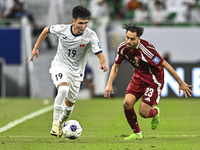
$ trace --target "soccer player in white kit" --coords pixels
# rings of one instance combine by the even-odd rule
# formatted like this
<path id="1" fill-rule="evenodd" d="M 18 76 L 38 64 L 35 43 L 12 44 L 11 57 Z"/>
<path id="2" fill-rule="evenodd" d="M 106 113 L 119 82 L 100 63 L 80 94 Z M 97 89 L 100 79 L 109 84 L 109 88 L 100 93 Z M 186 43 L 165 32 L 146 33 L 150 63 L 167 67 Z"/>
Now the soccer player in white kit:
<path id="1" fill-rule="evenodd" d="M 52 128 L 50 132 L 52 136 L 53 135 L 60 137 L 62 136 L 62 126 L 65 120 L 69 118 L 73 110 L 78 94 L 80 87 L 81 81 L 83 81 L 85 68 L 87 60 L 88 54 L 92 51 L 99 59 L 100 67 L 104 72 L 108 70 L 106 64 L 106 60 L 102 52 L 102 49 L 98 38 L 95 32 L 87 27 L 89 18 L 91 14 L 89 10 L 79 5 L 73 8 L 72 13 L 72 24 L 64 25 L 66 24 L 59 24 L 44 28 L 43 32 L 41 34 L 36 42 L 32 52 L 30 61 L 33 61 L 33 58 L 36 54 L 36 58 L 38 58 L 39 52 L 39 47 L 41 43 L 49 33 L 55 35 L 59 37 L 59 41 L 58 45 L 57 52 L 51 64 L 51 68 L 49 69 L 53 82 L 58 90 L 57 95 L 55 98 L 54 107 Z"/>

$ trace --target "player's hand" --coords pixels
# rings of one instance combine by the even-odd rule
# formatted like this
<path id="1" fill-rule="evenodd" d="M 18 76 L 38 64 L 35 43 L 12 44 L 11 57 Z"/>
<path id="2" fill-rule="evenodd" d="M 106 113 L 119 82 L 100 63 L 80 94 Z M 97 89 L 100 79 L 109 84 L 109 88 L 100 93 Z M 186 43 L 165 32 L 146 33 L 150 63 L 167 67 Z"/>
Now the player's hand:
<path id="1" fill-rule="evenodd" d="M 38 49 L 33 49 L 33 52 L 32 50 L 30 61 L 34 62 L 33 61 L 33 58 L 36 54 L 36 58 L 38 58 L 39 52 L 39 50 Z"/>
<path id="2" fill-rule="evenodd" d="M 108 83 L 105 90 L 104 95 L 104 97 L 108 99 L 109 97 L 110 99 L 110 95 L 115 93 L 113 91 L 112 85 Z"/>
<path id="3" fill-rule="evenodd" d="M 191 94 L 193 93 L 191 89 L 189 88 L 193 87 L 193 85 L 189 85 L 184 82 L 183 81 L 180 85 L 179 83 L 179 96 L 181 94 L 181 90 L 183 90 L 184 94 L 187 99 L 188 95 L 191 97 L 192 95 Z"/>
<path id="4" fill-rule="evenodd" d="M 105 72 L 109 69 L 108 68 L 106 65 L 102 65 L 99 67 L 102 71 L 103 69 L 103 72 Z"/>

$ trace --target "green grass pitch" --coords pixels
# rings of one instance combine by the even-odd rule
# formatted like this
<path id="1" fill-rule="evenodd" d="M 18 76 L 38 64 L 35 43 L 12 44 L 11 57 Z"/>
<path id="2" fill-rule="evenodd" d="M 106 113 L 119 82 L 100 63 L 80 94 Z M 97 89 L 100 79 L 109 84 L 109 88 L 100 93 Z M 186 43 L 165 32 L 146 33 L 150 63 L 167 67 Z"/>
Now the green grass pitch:
<path id="1" fill-rule="evenodd" d="M 130 135 L 132 132 L 125 118 L 122 105 L 123 101 L 123 98 L 112 98 L 108 100 L 103 98 L 94 98 L 96 99 L 78 100 L 77 101 L 70 119 L 74 119 L 79 121 L 83 128 L 83 133 L 78 139 L 70 140 L 63 137 L 59 138 L 50 135 L 50 131 L 51 127 L 53 110 L 47 112 L 33 118 L 25 121 L 7 130 L 0 133 L 0 150 L 61 150 L 59 149 L 68 150 L 200 150 L 200 144 L 200 100 L 196 98 L 161 98 L 160 102 L 158 106 L 161 112 L 161 121 L 159 127 L 155 130 L 151 130 L 150 125 L 151 119 L 144 119 L 138 115 L 138 121 L 144 136 L 144 139 L 140 140 L 124 141 L 124 137 Z M 48 104 L 42 99 L 10 98 L 2 99 L 0 101 L 0 129 L 9 123 L 53 104 L 53 99 L 50 99 Z M 138 110 L 141 100 L 139 100 L 135 107 L 136 113 L 138 114 Z"/>

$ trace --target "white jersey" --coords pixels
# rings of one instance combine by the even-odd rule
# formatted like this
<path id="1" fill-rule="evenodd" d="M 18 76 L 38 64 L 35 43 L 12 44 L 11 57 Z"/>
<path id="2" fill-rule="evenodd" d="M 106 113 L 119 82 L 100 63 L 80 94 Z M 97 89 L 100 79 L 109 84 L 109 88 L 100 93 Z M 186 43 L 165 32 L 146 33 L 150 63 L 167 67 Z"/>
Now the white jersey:
<path id="1" fill-rule="evenodd" d="M 94 54 L 98 54 L 102 52 L 102 48 L 101 48 L 99 40 L 96 34 L 92 29 L 86 28 L 83 34 L 79 35 L 78 36 L 73 34 L 72 29 L 72 24 L 67 25 L 61 24 L 57 24 L 59 25 L 54 25 L 49 27 L 49 32 L 58 36 L 59 37 L 59 41 L 58 45 L 57 52 L 52 62 L 52 66 L 62 67 L 66 72 L 70 74 L 70 76 L 75 77 L 75 80 L 79 80 L 82 81 L 84 77 L 85 66 L 86 66 L 88 54 L 89 54 L 92 50 Z M 50 68 L 50 72 L 51 74 L 51 70 Z"/>

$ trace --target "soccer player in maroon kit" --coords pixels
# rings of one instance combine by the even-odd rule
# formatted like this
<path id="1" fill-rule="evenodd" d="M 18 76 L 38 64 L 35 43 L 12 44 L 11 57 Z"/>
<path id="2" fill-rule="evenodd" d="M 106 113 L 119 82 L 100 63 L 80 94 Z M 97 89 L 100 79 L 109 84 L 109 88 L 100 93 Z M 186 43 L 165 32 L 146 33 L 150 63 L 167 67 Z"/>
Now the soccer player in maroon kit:
<path id="1" fill-rule="evenodd" d="M 114 94 L 112 84 L 118 73 L 120 65 L 124 59 L 128 59 L 128 60 L 134 68 L 134 73 L 130 82 L 127 88 L 123 104 L 124 108 L 125 115 L 130 126 L 133 132 L 130 136 L 125 138 L 124 140 L 141 139 L 143 138 L 142 133 L 138 124 L 136 114 L 134 110 L 134 106 L 140 97 L 142 97 L 142 101 L 139 110 L 139 114 L 144 118 L 152 118 L 151 123 L 151 127 L 153 130 L 157 128 L 159 124 L 160 120 L 160 111 L 158 107 L 151 108 L 154 105 L 158 105 L 160 98 L 161 93 L 164 83 L 164 71 L 163 67 L 172 75 L 179 85 L 179 95 L 182 89 L 187 99 L 188 94 L 190 97 L 192 92 L 190 87 L 194 87 L 185 83 L 177 74 L 170 64 L 167 63 L 159 54 L 156 50 L 154 46 L 147 41 L 139 38 L 143 35 L 144 28 L 135 25 L 130 23 L 131 24 L 127 24 L 122 28 L 126 29 L 126 34 L 125 41 L 119 44 L 117 51 L 117 54 L 114 65 L 112 67 L 105 91 L 104 96 L 106 98 L 110 98 L 110 93 Z"/>

